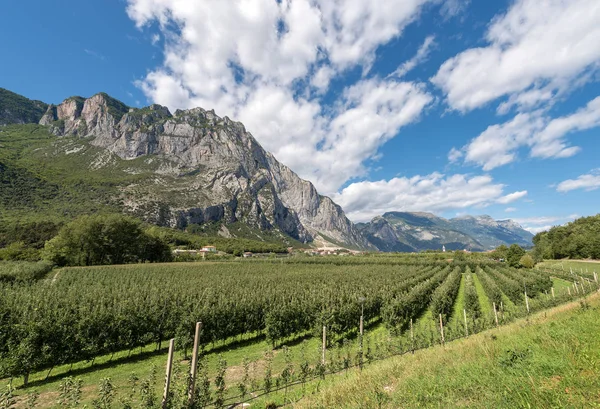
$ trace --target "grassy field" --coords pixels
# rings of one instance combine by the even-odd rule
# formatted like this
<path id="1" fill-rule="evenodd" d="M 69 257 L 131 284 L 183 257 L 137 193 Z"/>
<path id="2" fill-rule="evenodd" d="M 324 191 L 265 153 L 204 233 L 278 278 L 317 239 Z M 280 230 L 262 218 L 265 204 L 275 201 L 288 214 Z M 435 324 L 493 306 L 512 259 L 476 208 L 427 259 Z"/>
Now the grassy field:
<path id="1" fill-rule="evenodd" d="M 538 264 L 537 267 L 546 267 L 558 269 L 563 269 L 568 272 L 571 267 L 576 273 L 580 273 L 582 270 L 585 274 L 586 270 L 590 275 L 593 271 L 600 273 L 600 260 L 547 260 L 543 262 Z"/>
<path id="2" fill-rule="evenodd" d="M 600 339 L 597 335 L 600 298 L 596 292 L 585 303 L 577 302 L 566 304 L 499 328 L 448 344 L 444 347 L 439 346 L 374 364 L 361 373 L 354 373 L 326 387 L 321 393 L 299 402 L 295 408 L 388 408 L 411 407 L 540 408 L 576 408 L 600 406 L 600 376 Z"/>

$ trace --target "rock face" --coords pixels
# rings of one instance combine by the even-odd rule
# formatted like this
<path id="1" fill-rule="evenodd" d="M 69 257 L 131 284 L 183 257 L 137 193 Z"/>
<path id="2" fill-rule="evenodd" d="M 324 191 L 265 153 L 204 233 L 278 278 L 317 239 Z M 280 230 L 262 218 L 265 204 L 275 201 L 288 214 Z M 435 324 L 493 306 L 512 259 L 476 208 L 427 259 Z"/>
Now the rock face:
<path id="1" fill-rule="evenodd" d="M 488 216 L 481 216 L 477 217 L 467 216 L 447 220 L 429 213 L 415 212 L 390 212 L 375 218 L 370 222 L 357 225 L 359 229 L 374 246 L 383 251 L 402 251 L 441 250 L 443 245 L 448 251 L 462 249 L 467 249 L 473 251 L 479 251 L 492 249 L 502 244 L 509 245 L 514 243 L 524 246 L 531 246 L 533 234 L 525 230 L 517 223 L 511 220 L 503 220 L 497 221 Z"/>
<path id="2" fill-rule="evenodd" d="M 50 105 L 39 122 L 57 136 L 73 136 L 84 138 L 92 145 L 133 163 L 131 172 L 147 173 L 146 165 L 152 164 L 152 172 L 148 176 L 154 186 L 161 186 L 160 192 L 150 189 L 149 183 L 123 188 L 123 202 L 128 209 L 154 223 L 182 227 L 190 223 L 201 223 L 209 221 L 242 222 L 261 229 L 276 229 L 300 241 L 309 242 L 318 237 L 326 237 L 335 243 L 361 248 L 373 248 L 346 217 L 342 209 L 330 199 L 319 194 L 311 183 L 302 179 L 264 150 L 242 124 L 200 108 L 178 110 L 172 115 L 166 107 L 155 105 L 140 109 L 131 108 L 101 92 L 89 98 L 72 97 L 57 106 Z M 101 167 L 107 164 L 99 161 L 89 166 Z"/>

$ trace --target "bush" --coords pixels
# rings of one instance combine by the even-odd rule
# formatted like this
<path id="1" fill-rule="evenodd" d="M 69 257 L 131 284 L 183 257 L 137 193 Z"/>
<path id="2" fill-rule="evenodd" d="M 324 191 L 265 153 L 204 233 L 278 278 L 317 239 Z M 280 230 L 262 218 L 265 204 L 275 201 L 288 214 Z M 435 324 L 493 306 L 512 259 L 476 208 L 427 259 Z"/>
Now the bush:
<path id="1" fill-rule="evenodd" d="M 530 269 L 534 267 L 535 263 L 531 255 L 527 254 L 520 258 L 520 264 L 522 267 Z"/>

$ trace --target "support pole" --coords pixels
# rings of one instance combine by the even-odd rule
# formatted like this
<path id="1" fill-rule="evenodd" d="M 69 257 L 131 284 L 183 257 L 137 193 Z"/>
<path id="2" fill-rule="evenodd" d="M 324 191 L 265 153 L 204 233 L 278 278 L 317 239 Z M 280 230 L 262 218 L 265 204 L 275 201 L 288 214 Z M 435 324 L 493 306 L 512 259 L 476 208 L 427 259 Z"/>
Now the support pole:
<path id="1" fill-rule="evenodd" d="M 415 348 L 414 345 L 414 339 L 413 324 L 413 320 L 411 317 L 410 322 L 410 330 L 411 344 L 411 348 L 413 355 L 414 353 Z"/>
<path id="2" fill-rule="evenodd" d="M 495 323 L 498 328 L 499 323 L 498 320 L 498 316 L 495 301 L 493 304 L 494 315 L 495 317 Z"/>
<path id="3" fill-rule="evenodd" d="M 444 332 L 442 318 L 442 314 L 439 314 L 440 328 L 441 335 L 441 339 L 442 345 L 445 345 Z"/>
<path id="4" fill-rule="evenodd" d="M 567 287 L 569 297 L 570 296 L 571 297 L 572 293 L 571 295 L 571 291 L 570 287 Z"/>
<path id="5" fill-rule="evenodd" d="M 188 394 L 188 403 L 189 407 L 192 407 L 194 398 L 196 377 L 197 371 L 198 353 L 200 333 L 201 329 L 201 322 L 197 322 L 196 324 L 194 342 L 192 355 L 190 375 L 190 382 Z"/>
<path id="6" fill-rule="evenodd" d="M 555 294 L 554 287 L 552 287 L 551 290 L 552 297 L 553 299 L 555 298 Z"/>
<path id="7" fill-rule="evenodd" d="M 529 304 L 527 293 L 525 291 L 525 298 L 527 311 L 528 315 L 530 313 L 530 309 Z"/>
<path id="8" fill-rule="evenodd" d="M 463 309 L 464 320 L 465 328 L 465 335 L 467 338 L 469 334 L 468 331 L 468 327 L 467 320 L 466 309 Z"/>
<path id="9" fill-rule="evenodd" d="M 325 365 L 326 359 L 326 327 L 324 324 L 323 329 L 322 350 L 322 364 Z"/>
<path id="10" fill-rule="evenodd" d="M 172 366 L 173 361 L 174 343 L 175 339 L 171 339 L 169 343 L 169 349 L 166 368 L 166 372 L 165 385 L 162 402 L 162 408 L 165 409 L 168 407 L 168 401 L 170 382 L 171 382 Z"/>

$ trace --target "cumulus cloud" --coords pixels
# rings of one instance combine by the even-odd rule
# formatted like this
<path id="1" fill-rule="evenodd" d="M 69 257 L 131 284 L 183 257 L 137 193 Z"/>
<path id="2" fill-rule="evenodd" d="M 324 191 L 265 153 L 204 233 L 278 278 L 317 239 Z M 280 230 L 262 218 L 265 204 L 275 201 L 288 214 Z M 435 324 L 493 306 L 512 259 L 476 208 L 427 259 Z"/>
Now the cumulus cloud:
<path id="1" fill-rule="evenodd" d="M 454 162 L 464 156 L 465 162 L 477 164 L 487 171 L 512 162 L 516 160 L 519 148 L 528 148 L 530 157 L 543 158 L 563 158 L 573 156 L 581 149 L 576 146 L 570 146 L 566 138 L 569 133 L 588 129 L 600 126 L 600 97 L 597 97 L 576 112 L 562 117 L 552 118 L 539 111 L 518 114 L 513 119 L 502 124 L 491 125 L 483 132 L 460 150 L 452 149 L 448 155 L 450 162 Z"/>
<path id="2" fill-rule="evenodd" d="M 435 36 L 428 36 L 418 50 L 414 57 L 400 65 L 390 76 L 395 76 L 401 78 L 416 67 L 426 61 L 432 48 L 436 45 L 435 40 Z"/>
<path id="3" fill-rule="evenodd" d="M 548 230 L 554 226 L 563 224 L 574 220 L 580 216 L 576 214 L 572 214 L 565 216 L 539 216 L 523 218 L 518 218 L 514 219 L 517 223 L 521 224 L 524 229 L 529 231 L 534 234 L 544 231 Z"/>
<path id="4" fill-rule="evenodd" d="M 454 109 L 465 112 L 482 106 L 501 97 L 509 97 L 499 108 L 499 112 L 505 113 L 512 107 L 529 110 L 549 101 L 556 95 L 567 92 L 586 82 L 600 68 L 600 3 L 596 0 L 517 0 L 505 14 L 496 16 L 488 28 L 485 39 L 488 45 L 467 50 L 446 61 L 431 81 L 444 91 L 449 105 Z"/>
<path id="5" fill-rule="evenodd" d="M 428 175 L 409 177 L 398 177 L 388 180 L 356 182 L 345 188 L 339 193 L 334 195 L 333 199 L 343 207 L 348 217 L 354 221 L 367 221 L 388 211 L 423 211 L 440 212 L 478 207 L 482 208 L 501 201 L 508 204 L 507 198 L 514 198 L 523 197 L 525 192 L 520 192 L 504 195 L 505 185 L 497 183 L 488 175 L 470 176 L 461 174 L 449 175 L 438 173 L 433 173 Z"/>
<path id="6" fill-rule="evenodd" d="M 600 188 L 600 169 L 594 169 L 588 174 L 584 174 L 575 179 L 569 179 L 559 183 L 556 189 L 559 192 L 567 192 L 572 190 L 583 189 L 587 191 L 594 190 Z"/>
<path id="7" fill-rule="evenodd" d="M 422 84 L 401 81 L 396 78 L 382 79 L 366 75 L 375 60 L 377 47 L 401 35 L 405 26 L 417 18 L 424 4 L 435 0 L 394 0 L 382 2 L 369 2 L 353 0 L 248 0 L 238 1 L 128 0 L 127 14 L 140 28 L 158 22 L 164 49 L 164 64 L 149 73 L 137 83 L 150 100 L 174 108 L 205 107 L 243 122 L 264 147 L 301 176 L 311 180 L 323 194 L 335 192 L 346 180 L 366 175 L 365 160 L 375 157 L 381 145 L 397 134 L 402 127 L 418 119 L 432 98 Z M 364 75 L 340 93 L 334 103 L 325 104 L 321 98 L 329 89 L 331 82 L 349 69 L 361 68 Z M 429 39 L 420 57 L 424 59 L 434 39 Z"/>

